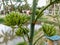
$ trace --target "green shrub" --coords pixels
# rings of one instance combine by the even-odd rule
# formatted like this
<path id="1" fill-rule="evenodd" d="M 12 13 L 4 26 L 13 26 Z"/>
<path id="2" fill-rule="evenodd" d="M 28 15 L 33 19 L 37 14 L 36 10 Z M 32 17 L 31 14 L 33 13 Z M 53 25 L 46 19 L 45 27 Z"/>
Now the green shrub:
<path id="1" fill-rule="evenodd" d="M 42 27 L 44 32 L 47 36 L 52 36 L 56 34 L 56 28 L 52 25 L 48 24 L 44 24 Z"/>
<path id="2" fill-rule="evenodd" d="M 4 20 L 6 25 L 11 26 L 19 25 L 18 26 L 21 24 L 23 24 L 27 22 L 30 18 L 30 17 L 25 14 L 22 15 L 21 13 L 17 12 L 12 12 L 8 14 L 7 14 Z"/>
<path id="3" fill-rule="evenodd" d="M 6 25 L 11 26 L 13 29 L 13 26 L 17 25 L 18 27 L 18 29 L 16 31 L 16 35 L 18 36 L 22 36 L 27 35 L 29 31 L 27 27 L 26 29 L 23 24 L 27 23 L 29 21 L 30 17 L 31 16 L 28 16 L 25 14 L 22 15 L 21 13 L 17 12 L 12 12 L 8 14 L 7 14 L 4 20 Z"/>
<path id="4" fill-rule="evenodd" d="M 19 27 L 16 32 L 16 35 L 19 36 L 23 36 L 28 34 L 29 30 L 28 28 L 23 27 Z"/>

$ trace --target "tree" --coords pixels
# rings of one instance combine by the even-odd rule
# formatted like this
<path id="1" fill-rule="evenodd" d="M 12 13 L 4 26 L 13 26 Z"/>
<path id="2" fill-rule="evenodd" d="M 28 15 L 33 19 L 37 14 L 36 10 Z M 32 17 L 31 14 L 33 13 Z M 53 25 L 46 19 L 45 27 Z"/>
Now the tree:
<path id="1" fill-rule="evenodd" d="M 23 15 L 23 16 L 21 16 L 21 17 L 24 17 L 22 19 L 20 19 L 20 15 L 13 13 L 13 15 L 11 14 L 11 15 L 8 15 L 9 18 L 7 18 L 7 21 L 9 21 L 9 22 L 6 22 L 9 26 L 11 25 L 14 26 L 18 24 L 18 26 L 20 27 L 19 30 L 17 30 L 18 33 L 16 34 L 20 35 L 19 32 L 21 32 L 21 34 L 26 34 L 28 38 L 28 41 L 29 41 L 29 45 L 35 45 L 33 44 L 33 37 L 34 37 L 34 28 L 37 21 L 39 18 L 42 17 L 42 14 L 44 10 L 46 10 L 47 8 L 53 4 L 58 2 L 60 2 L 60 0 L 56 0 L 47 5 L 45 8 L 42 9 L 38 14 L 37 16 L 35 16 L 36 15 L 36 5 L 37 5 L 37 3 L 36 0 L 33 0 L 33 8 L 32 8 L 31 22 L 30 23 L 31 25 L 30 35 L 28 35 L 28 33 L 26 33 L 27 30 L 25 30 L 26 29 L 21 27 L 22 25 L 21 24 L 24 24 L 25 22 L 24 22 L 25 19 L 24 19 L 26 17 Z M 13 21 L 12 20 L 11 18 L 13 18 Z M 19 18 L 18 20 L 17 17 Z M 35 43 L 38 41 L 38 38 L 37 41 Z M 14 18 L 14 16 L 16 17 Z M 23 30 L 21 30 L 22 28 Z M 19 23 L 22 22 L 22 23 Z M 12 17 L 11 16 L 12 15 Z M 11 23 L 9 24 L 9 23 Z M 39 38 L 39 39 L 41 39 Z M 15 15 L 14 14 L 15 14 Z M 17 15 L 18 15 L 18 16 Z M 16 18 L 16 19 L 15 19 Z M 27 19 L 27 18 L 26 18 Z M 9 20 L 8 20 L 9 19 Z M 13 23 L 12 22 L 13 22 Z"/>
<path id="2" fill-rule="evenodd" d="M 36 4 L 36 0 L 33 0 L 33 11 L 32 16 L 31 27 L 31 34 L 30 32 L 31 36 L 30 34 L 30 40 L 29 45 L 33 45 L 33 41 L 34 31 L 34 27 L 36 22 L 38 18 L 42 16 L 43 15 L 41 15 L 43 11 L 51 5 L 57 2 L 60 2 L 59 0 L 56 1 L 56 0 L 47 5 L 39 14 L 39 16 L 38 14 L 35 20 L 35 16 Z"/>
<path id="3" fill-rule="evenodd" d="M 25 35 L 28 39 L 29 41 L 29 36 L 28 35 L 29 29 L 25 27 L 24 26 L 25 22 L 26 24 L 30 18 L 30 16 L 28 16 L 25 14 L 22 16 L 23 15 L 18 12 L 12 12 L 8 14 L 7 15 L 4 20 L 5 23 L 3 24 L 10 26 L 11 26 L 12 30 L 12 33 L 13 37 L 15 32 L 16 34 L 18 36 L 23 37 L 24 41 L 26 42 L 24 38 L 26 37 L 24 37 Z M 17 27 L 15 27 L 17 24 L 18 29 L 16 29 L 16 31 L 13 30 Z"/>

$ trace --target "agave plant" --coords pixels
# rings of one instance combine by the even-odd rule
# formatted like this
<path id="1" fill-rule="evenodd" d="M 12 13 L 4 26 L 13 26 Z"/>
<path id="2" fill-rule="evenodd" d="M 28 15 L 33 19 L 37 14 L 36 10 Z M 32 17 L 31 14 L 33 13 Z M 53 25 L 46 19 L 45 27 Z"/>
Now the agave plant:
<path id="1" fill-rule="evenodd" d="M 23 36 L 28 34 L 29 30 L 29 29 L 26 28 L 21 26 L 21 27 L 17 29 L 16 34 L 18 36 Z"/>
<path id="2" fill-rule="evenodd" d="M 41 10 L 41 12 L 39 12 L 39 14 L 36 16 L 36 19 L 35 16 L 36 14 L 35 13 L 37 13 L 35 12 L 36 11 L 36 5 L 37 3 L 36 3 L 36 0 L 33 0 L 33 11 L 32 11 L 32 16 L 31 16 L 31 31 L 30 31 L 30 35 L 29 38 L 30 40 L 29 40 L 29 45 L 33 45 L 33 37 L 34 37 L 34 27 L 39 17 L 41 17 L 44 10 L 47 9 L 50 6 L 56 2 L 59 2 L 59 0 L 56 1 L 56 0 L 55 0 L 49 4 L 45 8 Z M 9 19 L 9 20 L 6 21 L 9 22 L 9 23 L 5 23 L 8 24 L 10 26 L 12 25 L 12 26 L 15 26 L 16 25 L 16 22 L 13 16 L 12 16 L 12 18 L 10 18 L 10 19 L 8 18 L 7 19 Z M 44 32 L 49 36 L 51 36 L 54 35 L 55 33 L 54 33 L 55 31 L 54 30 L 55 28 L 53 28 L 52 27 L 49 29 L 49 33 L 48 33 L 45 31 L 46 29 L 44 28 Z M 24 23 L 20 23 L 20 20 L 19 21 L 17 21 L 18 24 L 20 25 L 20 24 L 24 24 L 25 22 L 24 21 L 21 21 L 21 22 L 24 22 Z M 49 35 L 49 33 L 51 32 L 51 28 L 53 29 L 53 31 L 52 34 Z M 11 21 L 9 21 L 11 19 Z M 12 23 L 13 21 L 14 23 Z M 9 23 L 11 23 L 9 24 Z M 15 15 L 14 15 L 15 16 Z M 17 19 L 17 18 L 16 18 Z M 19 18 L 20 19 L 20 18 Z M 13 19 L 13 20 L 12 19 Z M 24 19 L 23 19 L 24 20 Z M 48 27 L 48 26 L 47 26 Z M 50 27 L 50 26 L 49 26 Z"/>
<path id="3" fill-rule="evenodd" d="M 15 36 L 14 33 L 16 32 L 16 37 L 17 36 L 20 36 L 24 38 L 24 36 L 28 36 L 29 39 L 28 33 L 29 31 L 29 29 L 24 27 L 24 24 L 28 22 L 30 18 L 30 16 L 28 16 L 25 14 L 23 14 L 23 15 L 18 12 L 12 12 L 8 14 L 7 14 L 4 20 L 5 21 L 5 25 L 7 25 L 12 27 L 12 35 Z M 17 28 L 15 32 L 15 29 L 14 31 L 16 24 L 17 26 Z M 12 36 L 10 40 L 13 38 Z M 25 40 L 24 39 L 24 41 L 25 41 Z"/>
<path id="4" fill-rule="evenodd" d="M 29 16 L 28 16 L 24 14 L 23 15 L 18 12 L 12 12 L 8 14 L 7 14 L 4 20 L 6 25 L 10 26 L 14 26 L 17 25 L 18 26 L 25 23 L 30 19 Z"/>
<path id="5" fill-rule="evenodd" d="M 48 24 L 44 24 L 42 27 L 44 32 L 46 35 L 47 36 L 52 36 L 56 34 L 56 28 L 52 25 Z"/>

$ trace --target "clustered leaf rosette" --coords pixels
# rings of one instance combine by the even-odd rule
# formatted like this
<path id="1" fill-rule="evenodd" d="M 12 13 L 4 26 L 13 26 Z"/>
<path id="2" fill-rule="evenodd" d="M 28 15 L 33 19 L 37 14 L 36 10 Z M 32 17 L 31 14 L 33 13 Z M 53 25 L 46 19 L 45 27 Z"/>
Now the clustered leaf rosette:
<path id="1" fill-rule="evenodd" d="M 44 24 L 42 27 L 45 35 L 48 36 L 54 36 L 56 33 L 56 28 L 52 25 L 48 24 Z"/>
<path id="2" fill-rule="evenodd" d="M 29 30 L 28 28 L 23 27 L 19 27 L 16 32 L 16 35 L 19 36 L 23 36 L 28 34 Z"/>
<path id="3" fill-rule="evenodd" d="M 4 17 L 5 24 L 9 26 L 13 26 L 17 25 L 18 26 L 25 23 L 29 21 L 30 17 L 30 16 L 25 15 L 27 14 L 22 14 L 18 12 L 12 12 L 8 14 L 7 14 L 5 18 Z"/>

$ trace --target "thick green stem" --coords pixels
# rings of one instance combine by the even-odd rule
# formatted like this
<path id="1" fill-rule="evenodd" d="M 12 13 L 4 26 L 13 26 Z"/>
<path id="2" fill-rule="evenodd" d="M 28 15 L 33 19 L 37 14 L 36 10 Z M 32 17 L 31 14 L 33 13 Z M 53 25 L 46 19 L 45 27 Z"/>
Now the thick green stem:
<path id="1" fill-rule="evenodd" d="M 36 13 L 35 15 L 36 6 L 36 2 L 37 4 L 36 0 L 33 0 L 33 9 L 32 13 L 33 11 L 31 18 L 31 27 L 30 36 L 29 45 L 33 45 L 33 42 L 34 30 L 35 23 L 34 22 Z"/>
<path id="2" fill-rule="evenodd" d="M 33 40 L 34 32 L 34 24 L 31 24 L 31 28 L 30 37 L 29 45 L 32 45 L 33 44 Z"/>
<path id="3" fill-rule="evenodd" d="M 50 4 L 52 1 L 53 0 L 50 0 Z"/>

